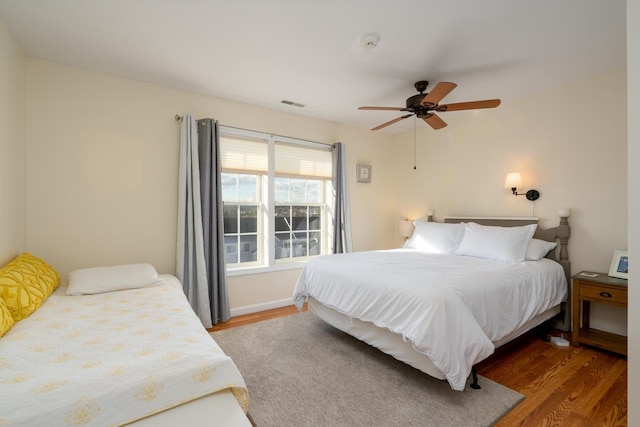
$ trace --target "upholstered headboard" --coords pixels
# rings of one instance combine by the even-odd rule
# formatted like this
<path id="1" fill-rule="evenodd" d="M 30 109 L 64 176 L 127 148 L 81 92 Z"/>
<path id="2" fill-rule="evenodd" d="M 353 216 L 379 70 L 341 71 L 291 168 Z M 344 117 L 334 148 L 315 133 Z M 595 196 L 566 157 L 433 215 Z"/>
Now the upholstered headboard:
<path id="1" fill-rule="evenodd" d="M 545 229 L 538 226 L 534 235 L 534 238 L 558 243 L 556 250 L 552 251 L 547 254 L 547 258 L 552 259 L 560 263 L 564 270 L 567 279 L 568 291 L 567 303 L 563 303 L 563 308 L 560 314 L 560 321 L 552 326 L 562 330 L 569 331 L 571 326 L 570 310 L 571 292 L 571 264 L 569 259 L 568 244 L 571 233 L 571 229 L 568 220 L 570 213 L 568 210 L 564 209 L 559 212 L 560 219 L 559 226 Z M 528 217 L 445 217 L 444 222 L 449 223 L 474 222 L 481 225 L 494 226 L 521 226 L 538 223 L 538 218 Z M 431 211 L 427 221 L 433 221 L 433 216 Z"/>

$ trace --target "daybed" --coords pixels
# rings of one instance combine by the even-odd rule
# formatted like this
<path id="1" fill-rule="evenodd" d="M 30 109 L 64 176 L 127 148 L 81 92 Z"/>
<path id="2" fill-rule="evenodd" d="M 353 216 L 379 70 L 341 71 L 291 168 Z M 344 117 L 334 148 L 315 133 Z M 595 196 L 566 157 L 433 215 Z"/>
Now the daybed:
<path id="1" fill-rule="evenodd" d="M 142 426 L 250 425 L 246 415 L 248 397 L 244 381 L 232 360 L 226 356 L 204 328 L 186 300 L 180 282 L 171 275 L 158 275 L 149 264 L 131 265 L 81 270 L 71 273 L 68 286 L 58 286 L 60 279 L 54 269 L 43 261 L 28 254 L 22 254 L 0 271 L 0 309 L 2 313 L 0 337 L 0 425 L 23 426 L 111 426 L 132 424 Z"/>
<path id="2" fill-rule="evenodd" d="M 414 234 L 402 249 L 331 255 L 315 258 L 307 263 L 296 284 L 293 297 L 298 309 L 308 300 L 309 309 L 331 325 L 434 377 L 447 380 L 454 390 L 463 390 L 472 371 L 475 382 L 471 386 L 477 388 L 474 366 L 492 354 L 495 349 L 545 321 L 560 314 L 564 322 L 568 317 L 564 303 L 568 296 L 568 281 L 570 266 L 567 254 L 567 245 L 570 232 L 567 212 L 563 211 L 560 226 L 547 230 L 538 229 L 536 218 L 518 219 L 449 218 L 443 223 L 416 221 Z"/>

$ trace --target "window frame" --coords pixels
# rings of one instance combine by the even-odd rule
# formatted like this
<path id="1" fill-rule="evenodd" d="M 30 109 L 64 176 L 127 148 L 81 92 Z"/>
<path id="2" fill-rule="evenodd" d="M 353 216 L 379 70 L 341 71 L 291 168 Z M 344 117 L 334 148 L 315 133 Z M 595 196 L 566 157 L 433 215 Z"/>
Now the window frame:
<path id="1" fill-rule="evenodd" d="M 219 135 L 264 141 L 267 146 L 267 171 L 263 174 L 253 171 L 247 171 L 248 174 L 257 176 L 259 181 L 259 206 L 258 211 L 262 216 L 258 221 L 258 259 L 254 262 L 234 264 L 230 267 L 226 266 L 227 276 L 236 276 L 294 269 L 299 269 L 311 258 L 330 253 L 331 249 L 332 231 L 330 226 L 333 220 L 333 203 L 331 178 L 319 179 L 323 184 L 323 203 L 293 203 L 291 205 L 322 206 L 321 230 L 323 239 L 320 255 L 279 259 L 275 259 L 275 177 L 275 149 L 277 142 L 327 151 L 331 151 L 332 145 L 243 129 L 219 125 Z M 239 170 L 222 170 L 222 172 L 235 173 L 245 173 Z M 241 202 L 230 202 L 235 205 L 252 204 Z M 309 179 L 311 177 L 297 176 L 301 179 Z"/>

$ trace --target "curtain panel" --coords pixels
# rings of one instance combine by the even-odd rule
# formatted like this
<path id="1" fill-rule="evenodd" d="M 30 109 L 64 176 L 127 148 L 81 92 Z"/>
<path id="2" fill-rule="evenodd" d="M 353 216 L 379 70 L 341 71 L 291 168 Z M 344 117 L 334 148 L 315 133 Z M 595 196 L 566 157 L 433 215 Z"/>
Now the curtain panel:
<path id="1" fill-rule="evenodd" d="M 207 264 L 208 291 L 212 322 L 216 324 L 220 321 L 226 322 L 230 316 L 230 308 L 228 303 L 227 280 L 225 270 L 224 247 L 223 211 L 219 146 L 219 134 L 218 121 L 211 119 L 198 120 L 198 141 L 200 168 L 204 245 L 204 253 Z"/>
<path id="2" fill-rule="evenodd" d="M 176 262 L 176 275 L 183 285 L 184 291 L 192 307 L 205 327 L 210 327 L 220 321 L 227 321 L 230 316 L 224 260 L 222 205 L 220 175 L 218 123 L 212 119 L 203 119 L 196 122 L 192 116 L 184 115 L 181 128 L 179 179 L 178 228 Z"/>
<path id="3" fill-rule="evenodd" d="M 338 142 L 333 145 L 332 154 L 333 171 L 332 178 L 332 183 L 334 194 L 335 203 L 333 231 L 333 253 L 348 253 L 352 251 L 349 203 L 349 196 L 347 183 L 348 179 L 346 168 L 346 161 L 345 148 L 344 144 Z"/>

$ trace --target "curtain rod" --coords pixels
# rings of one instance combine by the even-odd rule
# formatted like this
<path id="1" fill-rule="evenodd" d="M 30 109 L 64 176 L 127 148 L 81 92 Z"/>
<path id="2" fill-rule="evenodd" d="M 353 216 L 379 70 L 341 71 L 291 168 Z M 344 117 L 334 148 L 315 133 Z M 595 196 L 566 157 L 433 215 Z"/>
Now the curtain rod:
<path id="1" fill-rule="evenodd" d="M 243 128 L 236 127 L 225 125 L 220 125 L 228 128 L 248 132 L 264 134 L 268 135 L 272 137 L 279 138 L 283 142 L 291 142 L 296 143 L 294 140 L 301 141 L 306 143 L 327 146 L 333 146 L 333 143 L 326 143 L 308 140 L 300 138 L 295 138 L 268 132 L 257 131 Z"/>
<path id="2" fill-rule="evenodd" d="M 313 144 L 317 144 L 325 146 L 331 146 L 335 145 L 331 143 L 326 143 L 314 141 L 306 140 L 299 138 L 294 138 L 281 135 L 264 132 L 257 131 L 241 128 L 224 125 L 220 125 L 222 126 L 233 129 L 249 132 L 255 132 L 264 134 L 268 134 L 274 137 L 280 138 L 284 140 L 298 139 L 298 140 Z M 182 121 L 183 117 L 177 114 L 174 117 L 176 121 Z"/>

